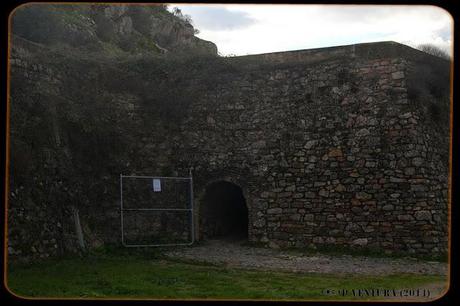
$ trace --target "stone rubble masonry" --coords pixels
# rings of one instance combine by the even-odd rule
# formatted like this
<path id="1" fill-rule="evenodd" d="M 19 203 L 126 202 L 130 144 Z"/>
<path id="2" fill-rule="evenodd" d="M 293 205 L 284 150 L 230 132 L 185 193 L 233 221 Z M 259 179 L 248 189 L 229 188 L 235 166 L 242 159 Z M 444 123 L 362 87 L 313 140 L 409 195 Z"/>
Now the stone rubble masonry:
<path id="1" fill-rule="evenodd" d="M 185 164 L 193 166 L 195 198 L 198 215 L 203 194 L 208 183 L 218 180 L 226 180 L 241 186 L 247 202 L 249 215 L 249 241 L 265 243 L 268 247 L 312 247 L 326 245 L 373 248 L 389 252 L 403 252 L 417 254 L 439 254 L 447 251 L 448 206 L 447 201 L 447 169 L 440 156 L 442 148 L 430 146 L 430 135 L 436 135 L 421 119 L 420 110 L 412 106 L 408 98 L 406 77 L 413 57 L 424 58 L 420 53 L 411 54 L 407 47 L 390 42 L 300 51 L 252 56 L 276 63 L 288 62 L 295 65 L 273 65 L 271 69 L 257 67 L 215 78 L 215 83 L 200 99 L 192 104 L 174 142 L 175 160 L 160 160 L 165 154 L 153 155 L 155 139 L 145 130 L 139 145 L 150 148 L 148 164 L 165 163 L 180 172 L 186 171 Z M 63 239 L 56 224 L 62 224 L 65 217 L 59 217 L 43 203 L 29 204 L 23 197 L 20 201 L 12 195 L 16 190 L 11 190 L 9 206 L 9 254 L 21 257 L 33 256 L 35 252 L 52 256 L 57 255 L 57 241 Z M 119 218 L 117 192 L 117 172 L 111 177 L 115 192 L 103 207 L 89 203 L 82 215 L 100 219 L 96 226 L 98 238 L 104 242 L 119 242 Z M 10 62 L 13 74 L 23 73 L 25 78 L 58 78 L 58 74 L 49 71 L 37 63 L 27 63 L 27 57 L 16 51 Z M 36 250 L 16 247 L 32 240 L 40 246 Z M 28 232 L 22 221 L 29 212 L 28 228 L 37 228 L 36 233 Z M 26 208 L 42 207 L 42 216 Z M 156 145 L 168 148 L 168 142 Z M 20 101 L 11 101 L 13 108 Z"/>

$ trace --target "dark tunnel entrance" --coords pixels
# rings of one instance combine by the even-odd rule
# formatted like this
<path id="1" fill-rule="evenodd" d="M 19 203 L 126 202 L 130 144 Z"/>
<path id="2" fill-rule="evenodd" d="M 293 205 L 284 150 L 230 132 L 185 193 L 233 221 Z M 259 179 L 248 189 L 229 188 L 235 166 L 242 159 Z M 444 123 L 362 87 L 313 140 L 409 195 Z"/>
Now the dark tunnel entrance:
<path id="1" fill-rule="evenodd" d="M 210 184 L 207 188 L 203 200 L 201 210 L 201 234 L 204 239 L 219 239 L 240 240 L 247 239 L 248 235 L 248 212 L 246 202 L 241 188 L 235 184 L 224 181 L 220 181 Z"/>

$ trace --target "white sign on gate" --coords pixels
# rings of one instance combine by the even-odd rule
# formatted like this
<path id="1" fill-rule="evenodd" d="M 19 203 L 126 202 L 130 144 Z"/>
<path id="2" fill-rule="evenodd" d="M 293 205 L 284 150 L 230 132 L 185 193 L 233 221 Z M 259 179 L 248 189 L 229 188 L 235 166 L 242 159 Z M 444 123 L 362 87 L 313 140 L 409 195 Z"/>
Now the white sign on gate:
<path id="1" fill-rule="evenodd" d="M 160 179 L 153 179 L 153 191 L 156 192 L 161 192 L 161 183 Z"/>
<path id="2" fill-rule="evenodd" d="M 121 241 L 123 246 L 128 247 L 156 247 L 165 246 L 192 245 L 195 240 L 194 211 L 193 206 L 193 181 L 190 170 L 190 177 L 169 177 L 124 175 L 120 174 L 120 201 Z M 169 211 L 170 214 L 177 213 L 186 213 L 189 220 L 189 233 L 190 241 L 186 242 L 181 242 L 159 243 L 155 241 L 148 243 L 133 243 L 132 237 L 128 236 L 128 242 L 126 235 L 132 229 L 131 227 L 125 228 L 125 223 L 133 219 L 128 217 L 127 213 L 138 212 L 144 212 L 147 211 L 152 212 L 165 211 Z M 166 197 L 171 192 L 169 199 L 176 199 L 175 204 L 181 203 L 183 208 L 177 207 L 168 207 L 170 203 L 164 199 L 165 197 L 159 197 L 152 194 L 152 200 L 157 200 L 159 207 L 151 207 L 124 208 L 124 199 L 132 188 L 128 188 L 128 193 L 124 195 L 124 181 L 143 180 L 147 185 L 143 185 L 146 189 L 151 182 L 151 187 L 153 192 L 164 192 Z M 173 186 L 178 184 L 188 188 L 167 188 L 164 190 L 161 189 L 161 181 L 166 181 Z M 184 193 L 182 196 L 178 194 L 178 191 Z"/>

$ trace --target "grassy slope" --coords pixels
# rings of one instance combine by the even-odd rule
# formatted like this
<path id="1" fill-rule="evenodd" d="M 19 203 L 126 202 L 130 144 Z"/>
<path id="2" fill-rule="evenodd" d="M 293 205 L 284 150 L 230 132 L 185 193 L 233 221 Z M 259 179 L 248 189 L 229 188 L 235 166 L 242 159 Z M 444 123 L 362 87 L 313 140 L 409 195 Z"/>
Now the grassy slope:
<path id="1" fill-rule="evenodd" d="M 369 288 L 392 289 L 414 288 L 431 283 L 446 281 L 443 276 L 414 275 L 368 276 L 280 273 L 282 272 L 266 272 L 225 268 L 216 266 L 169 261 L 159 258 L 118 254 L 109 256 L 105 255 L 91 256 L 79 259 L 71 259 L 51 260 L 31 265 L 10 265 L 8 277 L 8 287 L 16 294 L 27 297 L 79 297 L 171 298 L 272 299 L 340 299 L 340 296 L 327 296 L 322 293 L 326 289 L 362 289 Z"/>

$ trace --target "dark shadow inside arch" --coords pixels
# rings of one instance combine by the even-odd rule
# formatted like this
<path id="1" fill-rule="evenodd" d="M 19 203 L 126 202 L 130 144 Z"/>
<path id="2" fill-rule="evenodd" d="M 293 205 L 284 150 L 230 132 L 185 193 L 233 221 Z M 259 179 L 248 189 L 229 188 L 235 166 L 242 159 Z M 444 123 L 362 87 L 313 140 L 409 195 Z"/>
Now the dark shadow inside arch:
<path id="1" fill-rule="evenodd" d="M 248 211 L 245 199 L 241 188 L 235 184 L 224 181 L 218 181 L 207 186 L 204 197 L 202 201 L 201 212 L 201 234 L 204 239 L 225 239 L 238 240 L 247 239 L 248 235 Z"/>

